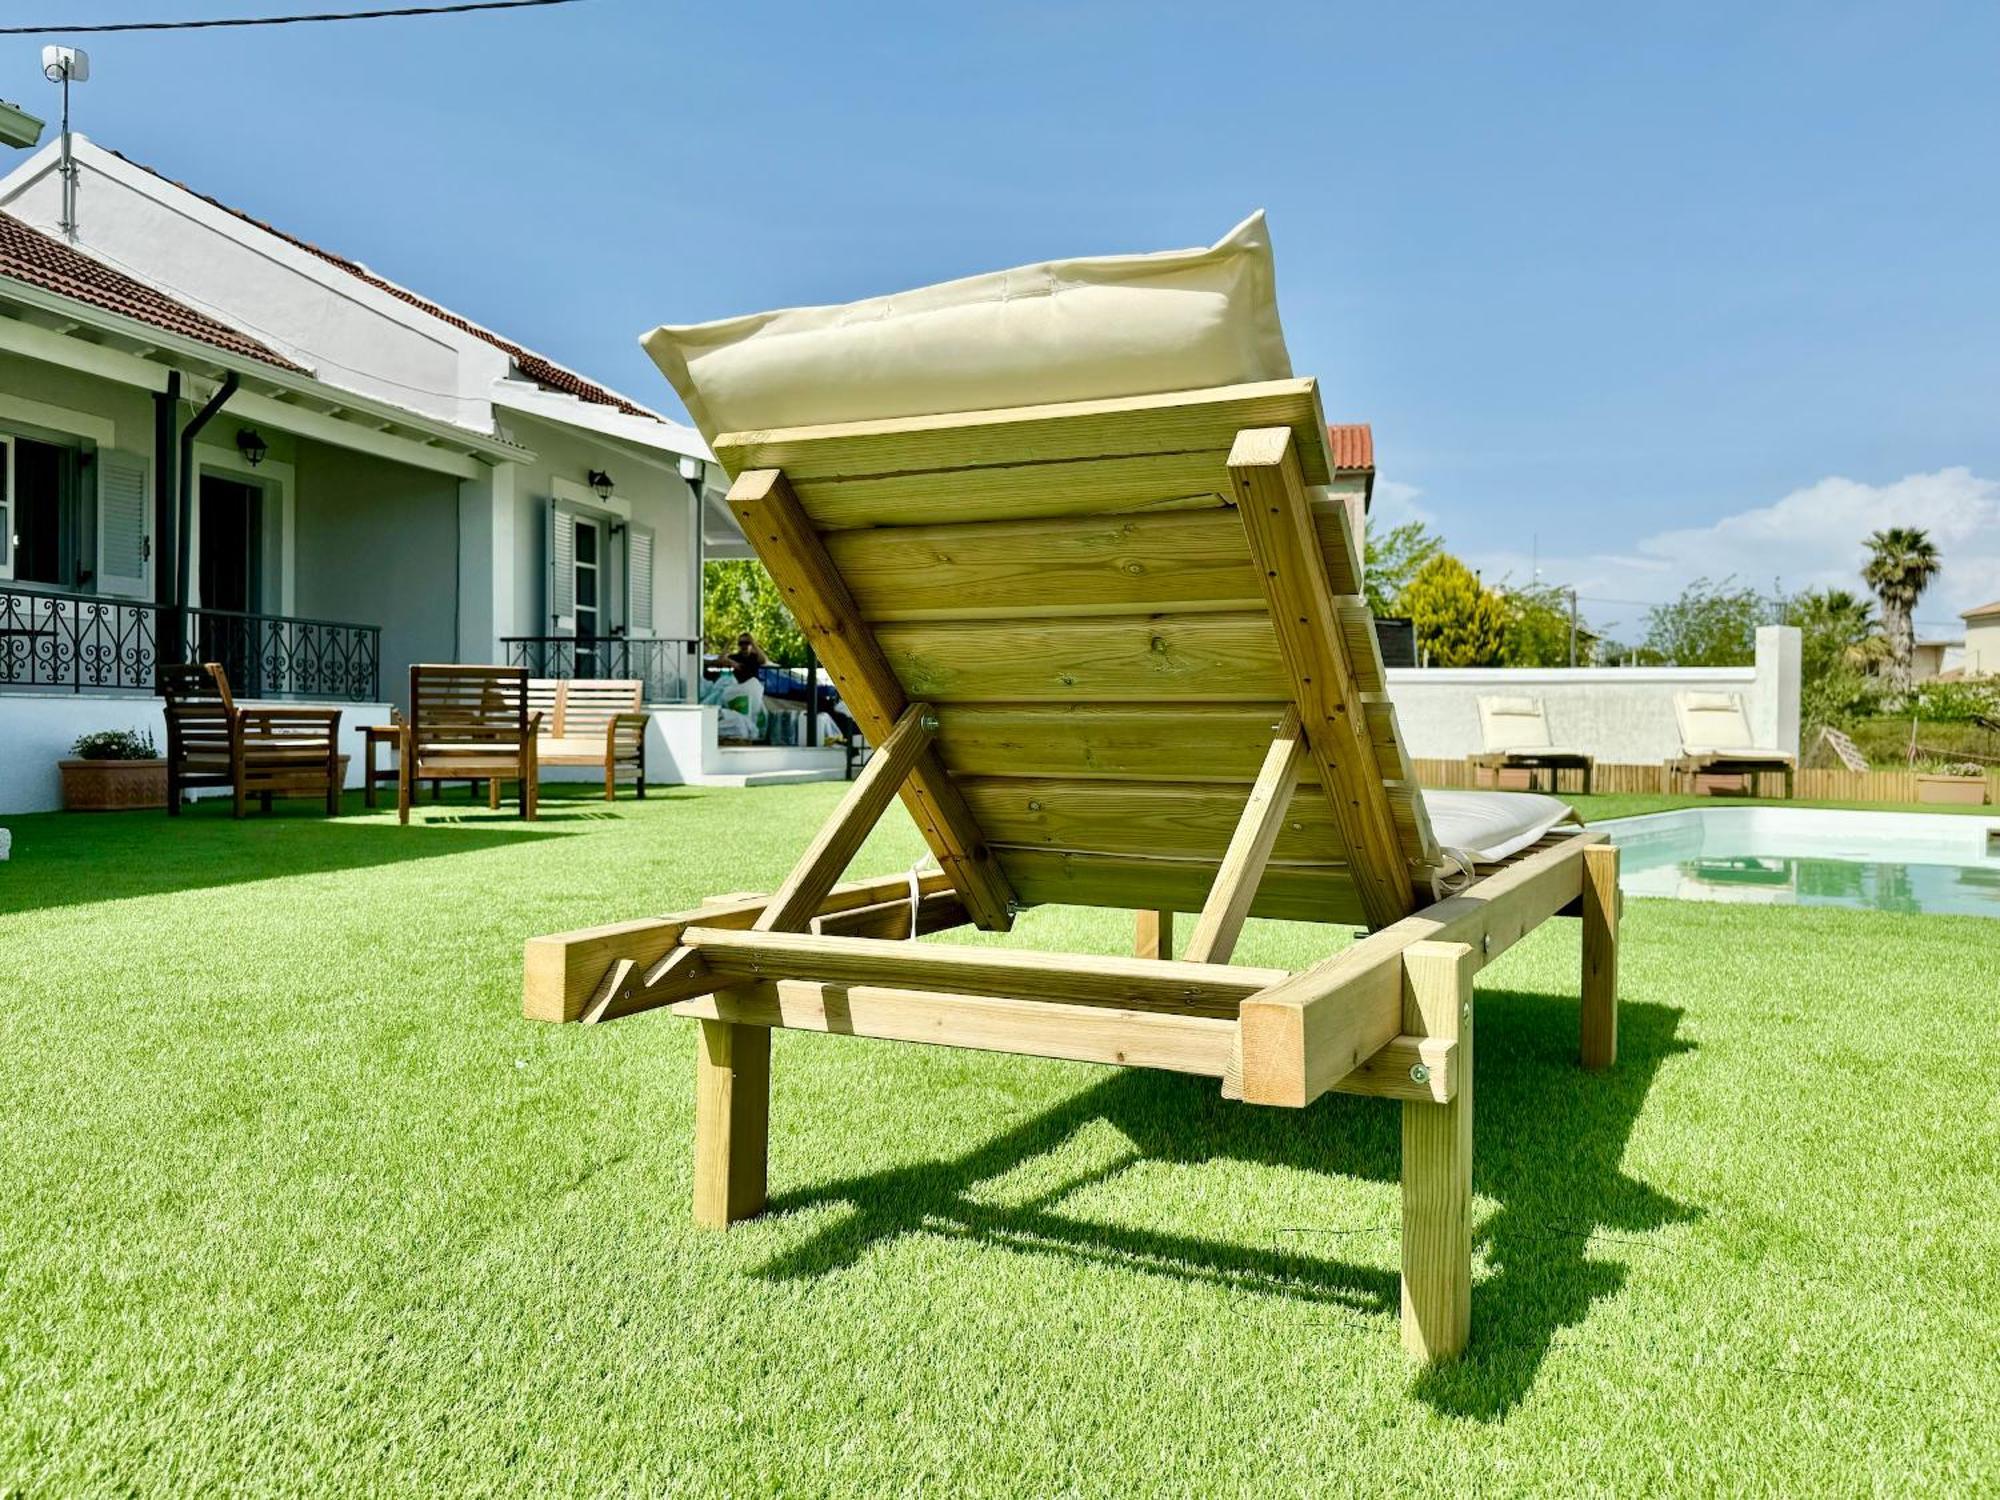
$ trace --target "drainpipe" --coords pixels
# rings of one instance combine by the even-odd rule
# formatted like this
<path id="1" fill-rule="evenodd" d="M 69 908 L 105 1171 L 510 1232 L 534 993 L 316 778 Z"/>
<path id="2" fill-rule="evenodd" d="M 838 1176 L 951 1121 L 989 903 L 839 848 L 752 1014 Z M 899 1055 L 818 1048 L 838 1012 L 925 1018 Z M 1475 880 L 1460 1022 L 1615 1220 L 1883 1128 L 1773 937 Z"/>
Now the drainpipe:
<path id="1" fill-rule="evenodd" d="M 178 523 L 176 576 L 177 582 L 175 602 L 184 620 L 189 601 L 193 496 L 193 445 L 197 436 L 240 386 L 239 376 L 233 371 L 227 373 L 222 385 L 180 433 L 178 463 Z"/>
<path id="2" fill-rule="evenodd" d="M 155 490 L 149 556 L 154 568 L 154 602 L 157 607 L 155 651 L 159 666 L 180 661 L 183 651 L 180 616 L 174 608 L 177 579 L 168 559 L 177 558 L 176 448 L 181 378 L 179 370 L 168 371 L 165 391 L 153 393 L 154 411 L 153 473 Z"/>

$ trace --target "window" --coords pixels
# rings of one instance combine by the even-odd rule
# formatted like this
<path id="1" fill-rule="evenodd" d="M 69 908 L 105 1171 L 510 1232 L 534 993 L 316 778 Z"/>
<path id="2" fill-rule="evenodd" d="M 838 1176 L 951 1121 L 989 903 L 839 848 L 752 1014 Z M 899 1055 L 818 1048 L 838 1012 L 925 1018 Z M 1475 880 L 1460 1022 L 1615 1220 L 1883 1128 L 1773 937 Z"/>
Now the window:
<path id="1" fill-rule="evenodd" d="M 6 540 L 11 576 L 20 581 L 74 588 L 84 580 L 80 568 L 80 518 L 76 501 L 77 451 L 20 436 L 0 439 L 7 452 L 5 499 L 7 525 L 0 533 Z"/>
<path id="2" fill-rule="evenodd" d="M 595 521 L 579 517 L 574 520 L 574 613 L 579 675 L 596 675 L 596 651 L 586 644 L 599 637 L 602 617 L 602 569 L 599 526 Z"/>

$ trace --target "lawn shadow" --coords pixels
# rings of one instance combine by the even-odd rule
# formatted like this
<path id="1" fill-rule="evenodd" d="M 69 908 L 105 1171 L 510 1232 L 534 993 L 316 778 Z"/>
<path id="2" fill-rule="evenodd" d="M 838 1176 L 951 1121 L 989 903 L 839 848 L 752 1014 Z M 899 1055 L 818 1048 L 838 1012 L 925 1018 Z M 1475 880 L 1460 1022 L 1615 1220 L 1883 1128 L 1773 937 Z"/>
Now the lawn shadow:
<path id="1" fill-rule="evenodd" d="M 1398 1275 L 1325 1252 L 1355 1234 L 1398 1236 L 1397 1222 L 1374 1226 L 1273 1224 L 1265 1245 L 1096 1223 L 1056 1211 L 1061 1198 L 1143 1160 L 1189 1164 L 1240 1162 L 1399 1180 L 1401 1108 L 1381 1100 L 1333 1094 L 1300 1113 L 1223 1102 L 1211 1080 L 1133 1069 L 1120 1072 L 953 1159 L 920 1163 L 774 1196 L 774 1212 L 841 1204 L 852 1211 L 760 1268 L 771 1279 L 813 1278 L 854 1264 L 874 1245 L 917 1232 L 963 1236 L 1010 1248 L 1063 1254 L 1394 1321 L 1400 1314 Z M 1474 1192 L 1498 1205 L 1478 1222 L 1474 1252 L 1485 1268 L 1473 1291 L 1473 1343 L 1465 1361 L 1415 1376 L 1415 1394 L 1441 1411 L 1487 1420 L 1503 1418 L 1530 1390 L 1555 1336 L 1625 1284 L 1629 1256 L 1655 1250 L 1615 1239 L 1695 1219 L 1700 1212 L 1623 1173 L 1620 1166 L 1631 1132 L 1662 1063 L 1694 1045 L 1678 1037 L 1681 1010 L 1653 1003 L 1620 1007 L 1621 1062 L 1605 1074 L 1585 1074 L 1576 1065 L 1577 1003 L 1573 997 L 1481 990 L 1475 1089 Z M 1065 1145 L 1079 1130 L 1106 1121 L 1132 1140 L 1133 1153 L 1022 1204 L 998 1205 L 975 1198 L 977 1188 Z"/>
<path id="2" fill-rule="evenodd" d="M 162 812 L 27 815 L 7 820 L 15 835 L 11 860 L 0 867 L 0 915 L 226 886 L 297 875 L 332 872 L 446 857 L 572 835 L 543 823 L 573 816 L 562 812 L 527 824 L 506 813 L 488 813 L 482 793 L 477 804 L 410 826 L 352 816 L 364 811 L 358 794 L 346 797 L 341 818 L 327 819 L 311 799 L 276 799 L 272 813 L 233 819 L 228 798 L 206 798 L 186 806 L 177 818 Z"/>

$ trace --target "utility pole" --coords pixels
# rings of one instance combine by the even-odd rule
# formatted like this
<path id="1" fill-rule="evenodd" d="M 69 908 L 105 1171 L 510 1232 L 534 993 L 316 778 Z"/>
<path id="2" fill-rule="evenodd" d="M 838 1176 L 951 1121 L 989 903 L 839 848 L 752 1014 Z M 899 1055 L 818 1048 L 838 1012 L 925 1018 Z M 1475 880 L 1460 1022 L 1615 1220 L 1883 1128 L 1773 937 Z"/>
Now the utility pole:
<path id="1" fill-rule="evenodd" d="M 78 171 L 73 157 L 70 118 L 70 84 L 86 82 L 90 76 L 88 55 L 80 49 L 52 45 L 44 47 L 42 56 L 44 77 L 49 81 L 60 84 L 62 92 L 61 140 L 58 173 L 61 180 L 61 206 L 59 227 L 67 241 L 74 242 L 78 236 L 76 195 Z"/>
<path id="2" fill-rule="evenodd" d="M 1569 598 L 1569 666 L 1573 668 L 1577 665 L 1578 608 L 1578 593 L 1573 586 L 1567 590 Z"/>

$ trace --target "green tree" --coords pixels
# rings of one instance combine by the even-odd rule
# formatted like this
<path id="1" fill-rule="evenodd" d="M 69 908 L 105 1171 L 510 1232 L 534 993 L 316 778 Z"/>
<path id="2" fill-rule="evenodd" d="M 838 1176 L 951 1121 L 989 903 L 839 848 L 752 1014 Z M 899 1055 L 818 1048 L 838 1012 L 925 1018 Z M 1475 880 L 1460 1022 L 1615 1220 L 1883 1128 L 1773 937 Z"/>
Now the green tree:
<path id="1" fill-rule="evenodd" d="M 1421 656 L 1432 665 L 1444 667 L 1497 665 L 1500 661 L 1507 628 L 1507 611 L 1500 597 L 1483 586 L 1475 574 L 1455 557 L 1440 551 L 1421 566 L 1396 599 L 1397 612 L 1411 617 Z"/>
<path id="2" fill-rule="evenodd" d="M 1364 590 L 1371 613 L 1380 616 L 1396 615 L 1400 597 L 1418 572 L 1433 558 L 1442 552 L 1442 541 L 1420 521 L 1411 521 L 1382 532 L 1368 531 L 1365 538 Z"/>
<path id="3" fill-rule="evenodd" d="M 1570 591 L 1551 585 L 1532 585 L 1524 588 L 1504 590 L 1500 595 L 1506 612 L 1506 627 L 1501 656 L 1504 665 L 1518 667 L 1554 667 L 1571 665 L 1572 629 Z M 1588 664 L 1587 634 L 1580 619 L 1576 623 L 1576 664 Z"/>
<path id="4" fill-rule="evenodd" d="M 1874 533 L 1866 540 L 1870 555 L 1861 575 L 1881 602 L 1884 630 L 1888 640 L 1887 676 L 1891 690 L 1900 696 L 1910 690 L 1914 649 L 1913 612 L 1918 601 L 1941 566 L 1939 554 L 1925 531 L 1916 528 L 1892 527 Z"/>
<path id="5" fill-rule="evenodd" d="M 773 663 L 801 667 L 806 661 L 805 639 L 785 606 L 778 589 L 760 561 L 745 559 L 709 560 L 704 567 L 704 648 L 711 653 L 733 651 L 738 635 L 749 632 Z"/>
<path id="6" fill-rule="evenodd" d="M 1705 578 L 1692 582 L 1673 603 L 1650 608 L 1644 649 L 1660 662 L 1681 666 L 1727 666 L 1752 664 L 1755 654 L 1756 628 L 1770 622 L 1775 612 L 1769 602 L 1749 586 L 1735 586 L 1728 578 L 1716 584 Z"/>
<path id="7" fill-rule="evenodd" d="M 1879 693 L 1869 674 L 1886 654 L 1886 644 L 1869 601 L 1841 588 L 1802 592 L 1783 603 L 1782 622 L 1799 628 L 1801 635 L 1801 726 L 1810 740 L 1823 725 L 1847 730 L 1878 707 Z"/>

